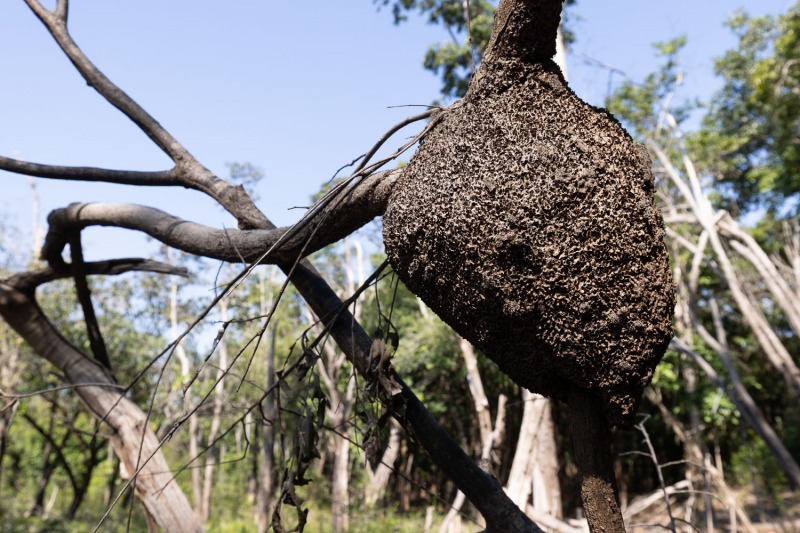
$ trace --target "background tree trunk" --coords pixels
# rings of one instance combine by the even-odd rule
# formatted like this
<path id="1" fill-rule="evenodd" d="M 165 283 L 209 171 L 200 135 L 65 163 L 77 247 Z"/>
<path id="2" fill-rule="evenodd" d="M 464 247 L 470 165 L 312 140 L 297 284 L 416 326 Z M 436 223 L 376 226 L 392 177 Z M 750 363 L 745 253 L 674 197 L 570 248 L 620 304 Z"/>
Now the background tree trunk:
<path id="1" fill-rule="evenodd" d="M 172 339 L 180 339 L 178 320 L 178 280 L 173 277 L 170 281 L 170 300 L 169 315 Z M 202 473 L 197 462 L 193 461 L 190 465 L 191 479 L 191 491 L 194 509 L 199 513 L 202 508 Z M 194 365 L 185 348 L 182 340 L 175 346 L 175 353 L 180 365 L 181 387 L 190 380 Z M 199 451 L 198 442 L 198 418 L 196 414 L 192 414 L 188 421 L 188 448 L 189 456 L 193 458 L 198 456 Z M 193 392 L 190 388 L 184 392 L 182 396 L 183 410 L 185 414 L 191 411 L 193 402 Z M 175 260 L 175 253 L 171 248 L 167 248 L 167 260 L 172 264 Z"/>
<path id="2" fill-rule="evenodd" d="M 256 502 L 257 510 L 257 524 L 259 533 L 264 533 L 268 530 L 271 513 L 271 506 L 275 482 L 274 446 L 275 442 L 275 430 L 274 425 L 277 421 L 277 408 L 275 398 L 276 392 L 270 392 L 264 400 L 263 405 L 264 418 L 259 425 L 260 431 L 260 441 L 259 454 L 261 459 L 259 467 L 258 480 L 258 489 Z M 276 338 L 278 321 L 274 320 L 272 327 L 269 347 L 266 358 L 266 391 L 273 391 L 275 386 L 275 371 L 274 367 Z M 261 280 L 261 306 L 262 316 L 266 314 L 267 309 L 265 295 L 263 274 Z"/>
<path id="3" fill-rule="evenodd" d="M 537 513 L 562 518 L 560 483 L 558 477 L 559 467 L 550 400 L 525 389 L 520 389 L 524 405 L 519 437 L 506 488 L 510 498 L 522 509 L 527 509 L 528 501 L 532 501 L 533 507 Z"/>
<path id="4" fill-rule="evenodd" d="M 15 331 L 39 354 L 62 371 L 67 382 L 77 386 L 76 393 L 95 416 L 109 426 L 113 432 L 111 441 L 128 472 L 136 472 L 137 465 L 142 469 L 135 486 L 136 493 L 148 512 L 161 527 L 170 532 L 198 532 L 204 530 L 194 517 L 193 511 L 176 481 L 172 480 L 171 470 L 164 457 L 160 443 L 151 428 L 146 425 L 146 415 L 140 408 L 119 392 L 119 388 L 103 368 L 66 341 L 52 326 L 31 297 L 17 290 L 6 282 L 1 282 L 0 287 L 0 314 Z"/>

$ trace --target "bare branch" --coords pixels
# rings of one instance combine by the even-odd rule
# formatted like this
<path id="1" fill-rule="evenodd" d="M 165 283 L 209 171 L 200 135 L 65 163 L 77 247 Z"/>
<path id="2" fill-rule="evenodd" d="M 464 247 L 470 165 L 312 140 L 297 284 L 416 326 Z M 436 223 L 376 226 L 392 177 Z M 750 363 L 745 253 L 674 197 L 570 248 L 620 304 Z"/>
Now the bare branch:
<path id="1" fill-rule="evenodd" d="M 174 173 L 181 185 L 204 192 L 216 200 L 229 212 L 235 216 L 242 228 L 260 227 L 266 224 L 271 225 L 242 187 L 235 187 L 219 178 L 206 168 L 164 128 L 136 102 L 109 79 L 94 65 L 71 38 L 67 28 L 67 3 L 63 1 L 59 2 L 55 12 L 48 11 L 36 0 L 24 0 L 42 22 L 87 83 L 112 105 L 118 109 L 132 121 L 163 151 L 175 162 Z M 127 179 L 133 177 L 153 179 L 167 176 L 155 174 L 150 176 L 142 175 L 128 175 Z M 62 173 L 69 174 L 62 167 Z M 116 178 L 124 177 L 117 173 Z"/>
<path id="2" fill-rule="evenodd" d="M 399 170 L 370 176 L 355 188 L 340 202 L 331 204 L 316 215 L 315 219 L 332 218 L 336 224 L 314 224 L 313 220 L 298 232 L 294 227 L 244 230 L 228 229 L 220 230 L 178 218 L 155 208 L 130 204 L 104 203 L 72 204 L 65 208 L 53 211 L 47 218 L 50 226 L 41 255 L 54 265 L 60 264 L 62 251 L 67 243 L 69 232 L 91 226 L 110 226 L 140 231 L 170 246 L 192 254 L 238 263 L 243 259 L 248 262 L 261 261 L 265 263 L 289 264 L 295 261 L 301 253 L 307 255 L 341 239 L 382 213 L 393 184 L 399 175 Z"/>
<path id="3" fill-rule="evenodd" d="M 74 167 L 42 164 L 24 161 L 0 156 L 0 169 L 19 174 L 43 178 L 77 181 L 103 182 L 130 185 L 147 186 L 177 186 L 182 184 L 178 177 L 175 169 L 164 171 L 137 171 L 115 170 L 92 167 Z"/>
<path id="4" fill-rule="evenodd" d="M 66 3 L 62 1 L 53 12 L 47 10 L 36 0 L 25 0 L 28 5 L 47 28 L 51 35 L 87 83 L 112 105 L 118 109 L 132 121 L 161 149 L 179 166 L 194 161 L 194 157 L 151 116 L 137 103 L 102 73 L 89 59 L 71 38 L 67 27 L 66 12 Z"/>
<path id="5" fill-rule="evenodd" d="M 111 371 L 111 365 L 107 349 L 99 325 L 91 298 L 91 292 L 88 282 L 83 256 L 80 231 L 76 231 L 69 234 L 68 239 L 70 245 L 71 265 L 77 296 L 84 315 L 84 320 L 91 349 L 95 359 Z"/>
<path id="6" fill-rule="evenodd" d="M 184 267 L 178 267 L 165 263 L 137 258 L 127 258 L 85 263 L 85 270 L 87 275 L 117 275 L 133 271 L 140 271 L 185 276 L 189 275 Z M 29 293 L 40 285 L 59 279 L 71 277 L 72 274 L 67 264 L 60 266 L 50 266 L 42 269 L 15 274 L 4 280 L 22 292 Z"/>
<path id="7" fill-rule="evenodd" d="M 670 344 L 671 349 L 687 354 L 716 386 L 725 393 L 734 404 L 747 422 L 765 442 L 787 476 L 796 485 L 800 485 L 800 467 L 785 447 L 765 418 L 760 409 L 744 386 L 728 356 L 727 350 L 700 324 L 695 324 L 696 329 L 706 343 L 714 349 L 721 357 L 731 380 L 732 388 L 725 381 L 703 357 L 696 351 L 679 339 L 673 338 Z"/>

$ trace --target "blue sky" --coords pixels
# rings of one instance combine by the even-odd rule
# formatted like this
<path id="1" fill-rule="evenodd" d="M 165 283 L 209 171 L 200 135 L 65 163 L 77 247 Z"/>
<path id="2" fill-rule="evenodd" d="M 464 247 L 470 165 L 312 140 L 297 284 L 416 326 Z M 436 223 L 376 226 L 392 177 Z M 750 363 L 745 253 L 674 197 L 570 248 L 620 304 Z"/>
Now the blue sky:
<path id="1" fill-rule="evenodd" d="M 420 66 L 427 44 L 449 38 L 445 32 L 413 17 L 407 24 L 394 27 L 389 10 L 378 11 L 371 0 L 284 2 L 265 0 L 221 2 L 179 0 L 123 2 L 72 0 L 69 25 L 74 39 L 103 71 L 154 116 L 209 168 L 225 177 L 227 162 L 249 162 L 264 169 L 265 178 L 258 192 L 262 208 L 278 224 L 292 223 L 302 212 L 290 207 L 308 204 L 308 197 L 341 166 L 365 151 L 388 127 L 419 109 L 393 106 L 428 104 L 438 96 L 439 80 Z M 0 2 L 0 154 L 45 163 L 146 170 L 167 168 L 170 162 L 130 123 L 83 82 L 22 0 Z M 651 44 L 686 33 L 689 42 L 682 60 L 686 71 L 685 96 L 708 97 L 718 85 L 712 74 L 713 58 L 736 43 L 722 23 L 737 8 L 756 15 L 785 11 L 791 0 L 719 0 L 655 2 L 650 0 L 579 0 L 573 12 L 577 42 L 568 60 L 570 81 L 577 93 L 591 103 L 601 106 L 608 88 L 608 71 L 591 64 L 592 59 L 610 65 L 637 81 L 657 65 Z M 76 201 L 122 201 L 147 204 L 208 225 L 233 227 L 234 221 L 199 193 L 181 190 L 153 189 L 39 180 L 43 218 L 49 210 Z M 88 258 L 140 255 L 143 240 L 127 231 L 94 229 L 85 237 Z M 4 192 L 0 197 L 0 213 L 29 233 L 31 193 L 24 178 L 0 172 Z M 394 147 L 413 131 L 409 130 L 389 144 Z"/>

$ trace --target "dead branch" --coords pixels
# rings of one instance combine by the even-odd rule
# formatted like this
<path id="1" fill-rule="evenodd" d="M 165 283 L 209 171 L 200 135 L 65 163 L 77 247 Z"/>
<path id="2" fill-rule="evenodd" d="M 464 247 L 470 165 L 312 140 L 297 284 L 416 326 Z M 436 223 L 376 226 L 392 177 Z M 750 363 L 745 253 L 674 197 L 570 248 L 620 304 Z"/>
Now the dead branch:
<path id="1" fill-rule="evenodd" d="M 178 218 L 158 209 L 140 205 L 113 203 L 77 203 L 54 211 L 48 216 L 49 228 L 41 256 L 53 264 L 59 264 L 62 250 L 68 243 L 70 233 L 91 226 L 110 226 L 140 231 L 171 247 L 193 254 L 235 263 L 243 261 L 276 264 L 291 264 L 302 255 L 308 255 L 348 235 L 382 213 L 392 185 L 400 174 L 399 170 L 372 175 L 357 186 L 339 202 L 331 205 L 316 216 L 321 219 L 330 218 L 336 220 L 336 224 L 310 224 L 298 232 L 294 226 L 272 229 L 217 229 Z"/>
<path id="2" fill-rule="evenodd" d="M 112 368 L 105 342 L 102 335 L 91 298 L 91 292 L 88 282 L 83 255 L 80 231 L 75 231 L 68 235 L 72 271 L 77 297 L 83 312 L 86 328 L 91 350 L 96 360 L 109 370 Z"/>
<path id="3" fill-rule="evenodd" d="M 123 258 L 110 260 L 85 263 L 84 267 L 87 275 L 117 275 L 135 271 L 188 276 L 187 270 L 182 267 L 177 267 L 166 263 L 138 258 Z M 19 273 L 10 276 L 5 281 L 20 291 L 26 293 L 32 293 L 35 288 L 46 283 L 73 276 L 67 265 L 61 266 L 49 266 L 41 269 Z"/>
<path id="4" fill-rule="evenodd" d="M 705 359 L 697 352 L 680 340 L 676 338 L 670 342 L 670 348 L 689 355 L 701 370 L 705 373 L 709 380 L 722 390 L 734 404 L 747 422 L 765 442 L 784 471 L 794 484 L 800 486 L 800 467 L 785 447 L 767 421 L 759 408 L 742 383 L 737 374 L 730 373 L 734 369 L 729 360 L 723 359 L 726 363 L 726 368 L 730 374 L 734 391 Z M 707 343 L 719 354 L 727 354 L 726 350 L 700 325 L 695 325 L 703 340 Z"/>

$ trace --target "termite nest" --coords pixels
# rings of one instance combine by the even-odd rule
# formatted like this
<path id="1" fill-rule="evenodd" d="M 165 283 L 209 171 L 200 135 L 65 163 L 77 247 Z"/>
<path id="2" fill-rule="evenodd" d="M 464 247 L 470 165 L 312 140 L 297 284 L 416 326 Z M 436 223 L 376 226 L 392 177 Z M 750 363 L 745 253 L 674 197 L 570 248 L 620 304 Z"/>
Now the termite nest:
<path id="1" fill-rule="evenodd" d="M 642 394 L 671 339 L 674 293 L 661 214 L 654 201 L 654 179 L 648 154 L 607 111 L 585 104 L 571 90 L 552 59 L 558 14 L 522 10 L 498 14 L 493 38 L 464 98 L 441 112 L 395 186 L 384 217 L 384 242 L 390 262 L 404 283 L 457 332 L 478 347 L 518 384 L 536 393 L 568 401 L 573 387 L 588 390 L 602 402 L 607 420 L 613 426 L 630 425 Z M 550 33 L 531 30 L 546 24 Z"/>

